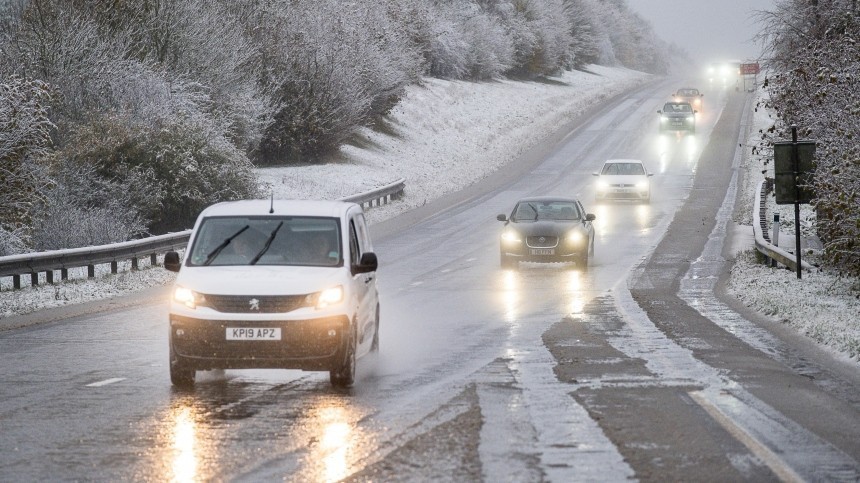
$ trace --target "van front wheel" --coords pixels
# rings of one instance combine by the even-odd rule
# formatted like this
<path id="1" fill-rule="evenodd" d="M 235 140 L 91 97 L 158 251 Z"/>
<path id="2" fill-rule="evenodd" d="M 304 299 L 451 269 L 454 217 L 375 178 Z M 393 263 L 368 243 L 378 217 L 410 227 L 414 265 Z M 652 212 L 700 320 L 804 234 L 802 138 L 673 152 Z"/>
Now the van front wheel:
<path id="1" fill-rule="evenodd" d="M 185 363 L 176 355 L 172 344 L 171 342 L 170 351 L 169 367 L 171 383 L 175 386 L 182 388 L 189 388 L 193 387 L 195 381 L 196 371 L 193 369 L 187 367 Z"/>
<path id="2" fill-rule="evenodd" d="M 339 352 L 340 356 L 337 360 L 339 360 L 335 367 L 330 370 L 330 381 L 333 387 L 348 387 L 353 385 L 355 380 L 356 358 L 356 335 L 355 324 L 351 324 L 350 332 L 343 342 L 342 348 Z"/>

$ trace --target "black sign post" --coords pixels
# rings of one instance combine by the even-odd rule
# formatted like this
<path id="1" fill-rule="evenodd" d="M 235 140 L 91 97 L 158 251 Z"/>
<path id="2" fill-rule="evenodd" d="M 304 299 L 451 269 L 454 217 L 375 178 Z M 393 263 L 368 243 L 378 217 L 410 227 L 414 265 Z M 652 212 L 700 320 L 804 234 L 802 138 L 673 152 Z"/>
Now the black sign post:
<path id="1" fill-rule="evenodd" d="M 809 204 L 814 196 L 811 189 L 814 170 L 813 159 L 816 145 L 814 141 L 797 141 L 797 127 L 792 125 L 792 142 L 774 142 L 775 190 L 776 204 L 794 204 L 795 212 L 795 246 L 797 270 L 797 278 L 801 279 L 800 204 Z"/>

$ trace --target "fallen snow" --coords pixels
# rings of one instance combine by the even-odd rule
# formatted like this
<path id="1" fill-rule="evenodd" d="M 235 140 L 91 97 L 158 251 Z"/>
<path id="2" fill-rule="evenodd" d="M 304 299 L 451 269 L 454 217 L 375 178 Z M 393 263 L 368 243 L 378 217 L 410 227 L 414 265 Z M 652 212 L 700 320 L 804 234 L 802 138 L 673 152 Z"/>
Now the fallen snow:
<path id="1" fill-rule="evenodd" d="M 650 79 L 648 75 L 620 68 L 590 66 L 590 72 L 573 71 L 547 82 L 521 82 L 506 80 L 482 83 L 425 79 L 421 85 L 411 86 L 403 99 L 377 129 L 365 129 L 327 164 L 258 169 L 261 186 L 279 198 L 335 199 L 373 189 L 404 177 L 406 181 L 406 196 L 398 202 L 367 210 L 371 223 L 391 217 L 474 183 L 511 161 L 562 125 L 599 101 Z M 839 279 L 835 274 L 821 271 L 806 275 L 802 282 L 795 282 L 794 272 L 756 264 L 750 251 L 740 255 L 732 272 L 729 290 L 750 306 L 784 321 L 818 341 L 857 359 L 860 352 L 860 307 L 858 279 Z M 175 275 L 161 268 L 148 269 L 146 260 L 141 260 L 141 271 L 131 272 L 120 263 L 120 273 L 111 277 L 106 267 L 97 267 L 97 279 L 87 280 L 82 270 L 70 272 L 71 282 L 51 286 L 43 285 L 11 292 L 11 278 L 0 279 L 0 318 L 44 308 L 118 296 L 147 287 L 171 284 Z M 763 170 L 762 158 L 748 155 L 739 222 L 751 224 L 752 191 Z M 753 133 L 772 122 L 763 109 L 757 110 Z"/>

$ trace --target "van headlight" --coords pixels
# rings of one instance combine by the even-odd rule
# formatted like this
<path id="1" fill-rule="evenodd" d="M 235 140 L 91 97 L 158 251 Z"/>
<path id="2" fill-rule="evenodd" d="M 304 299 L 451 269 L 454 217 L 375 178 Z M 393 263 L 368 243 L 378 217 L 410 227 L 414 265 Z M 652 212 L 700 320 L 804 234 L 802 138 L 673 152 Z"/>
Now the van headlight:
<path id="1" fill-rule="evenodd" d="M 195 309 L 199 306 L 205 305 L 206 301 L 204 295 L 187 288 L 179 286 L 177 286 L 174 291 L 173 297 L 174 301 L 182 304 L 191 309 Z"/>
<path id="2" fill-rule="evenodd" d="M 317 309 L 321 309 L 329 306 L 336 305 L 343 301 L 344 297 L 344 291 L 342 285 L 334 286 L 315 293 L 307 295 L 306 301 Z"/>

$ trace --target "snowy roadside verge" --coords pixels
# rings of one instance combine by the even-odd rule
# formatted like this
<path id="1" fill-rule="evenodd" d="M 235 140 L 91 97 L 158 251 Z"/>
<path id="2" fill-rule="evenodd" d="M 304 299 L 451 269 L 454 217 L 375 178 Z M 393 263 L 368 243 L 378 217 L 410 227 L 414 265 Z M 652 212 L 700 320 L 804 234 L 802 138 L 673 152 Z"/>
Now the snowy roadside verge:
<path id="1" fill-rule="evenodd" d="M 823 269 L 803 273 L 803 279 L 797 280 L 795 272 L 782 268 L 772 268 L 758 262 L 753 248 L 739 254 L 735 260 L 727 286 L 728 292 L 749 308 L 780 321 L 819 343 L 856 361 L 860 361 L 860 279 L 841 276 L 834 271 Z M 773 163 L 765 164 L 766 158 L 759 154 L 751 154 L 748 148 L 742 164 L 743 174 L 742 195 L 736 215 L 736 221 L 746 225 L 752 225 L 753 198 L 757 184 L 766 176 L 773 177 Z M 773 196 L 768 196 L 768 213 L 778 212 L 781 216 L 781 230 L 784 236 L 794 233 L 794 205 L 776 205 Z M 752 131 L 746 147 L 757 145 L 761 131 L 767 130 L 774 122 L 772 114 L 760 106 L 754 113 Z M 810 235 L 815 217 L 810 205 L 801 205 L 801 230 L 804 235 Z M 815 263 L 820 255 L 815 249 L 802 255 L 805 260 Z M 757 97 L 768 95 L 759 89 Z"/>

